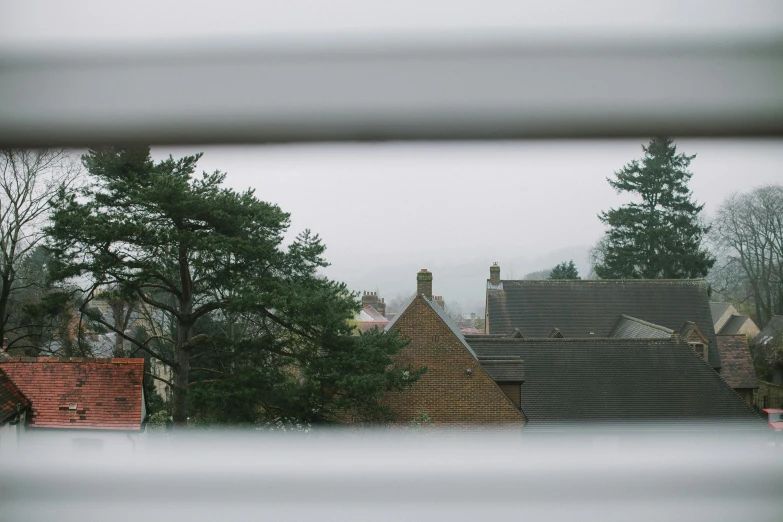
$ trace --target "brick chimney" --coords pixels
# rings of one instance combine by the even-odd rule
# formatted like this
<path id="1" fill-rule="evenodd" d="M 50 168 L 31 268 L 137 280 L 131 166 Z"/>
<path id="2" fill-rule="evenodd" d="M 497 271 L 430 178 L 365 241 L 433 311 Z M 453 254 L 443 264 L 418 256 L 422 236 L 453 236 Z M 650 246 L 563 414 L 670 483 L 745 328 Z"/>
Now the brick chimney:
<path id="1" fill-rule="evenodd" d="M 427 269 L 423 269 L 417 273 L 417 294 L 423 295 L 425 297 L 430 300 L 432 299 L 432 280 L 433 278 L 432 273 L 428 272 Z"/>
<path id="2" fill-rule="evenodd" d="M 385 316 L 386 314 L 386 309 L 385 300 L 386 299 L 382 298 L 376 303 L 376 309 L 381 315 Z"/>
<path id="3" fill-rule="evenodd" d="M 445 303 L 442 296 L 433 296 L 433 301 L 437 304 L 443 309 L 445 309 Z"/>
<path id="4" fill-rule="evenodd" d="M 500 285 L 500 267 L 496 261 L 490 268 L 490 283 L 493 285 Z"/>
<path id="5" fill-rule="evenodd" d="M 377 292 L 372 292 L 364 291 L 362 297 L 362 307 L 370 306 L 377 310 L 378 299 L 377 296 Z"/>

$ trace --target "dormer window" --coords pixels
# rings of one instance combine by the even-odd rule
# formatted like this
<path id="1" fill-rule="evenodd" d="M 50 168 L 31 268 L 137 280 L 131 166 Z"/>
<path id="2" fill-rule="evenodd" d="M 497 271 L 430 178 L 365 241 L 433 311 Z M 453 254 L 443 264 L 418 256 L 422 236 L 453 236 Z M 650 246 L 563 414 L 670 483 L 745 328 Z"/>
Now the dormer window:
<path id="1" fill-rule="evenodd" d="M 707 348 L 705 344 L 704 343 L 700 343 L 696 342 L 698 343 L 689 343 L 691 346 L 696 352 L 699 355 L 705 360 L 707 360 Z"/>

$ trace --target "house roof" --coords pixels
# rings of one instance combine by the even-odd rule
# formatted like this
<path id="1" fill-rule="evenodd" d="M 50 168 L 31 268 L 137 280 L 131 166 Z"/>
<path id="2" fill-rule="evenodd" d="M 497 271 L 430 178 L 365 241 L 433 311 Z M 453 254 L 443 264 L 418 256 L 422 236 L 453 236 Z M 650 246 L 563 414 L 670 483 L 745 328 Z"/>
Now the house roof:
<path id="1" fill-rule="evenodd" d="M 467 340 L 479 357 L 516 356 L 524 360 L 525 381 L 521 388 L 521 409 L 531 423 L 542 424 L 603 421 L 626 423 L 637 421 L 659 422 L 713 420 L 753 421 L 759 419 L 749 406 L 684 342 L 674 339 L 551 339 L 516 339 L 492 337 L 468 336 Z"/>
<path id="2" fill-rule="evenodd" d="M 720 319 L 731 309 L 733 309 L 733 305 L 729 303 L 719 302 L 710 302 L 710 307 L 713 324 L 717 324 Z M 734 311 L 731 312 L 734 313 Z"/>
<path id="3" fill-rule="evenodd" d="M 499 383 L 506 382 L 524 382 L 524 362 L 519 356 L 492 356 L 490 357 L 480 357 L 479 362 L 493 380 Z"/>
<path id="4" fill-rule="evenodd" d="M 733 315 L 725 324 L 718 333 L 722 335 L 725 334 L 730 335 L 739 334 L 748 321 L 752 323 L 752 319 L 750 317 L 742 315 Z"/>
<path id="5" fill-rule="evenodd" d="M 143 383 L 144 359 L 109 359 L 26 357 L 11 357 L 0 361 L 0 368 L 31 402 L 32 413 L 28 418 L 28 428 L 55 428 L 121 430 L 140 430 L 142 421 Z"/>
<path id="6" fill-rule="evenodd" d="M 537 281 L 503 280 L 497 289 L 487 289 L 488 333 L 507 334 L 520 327 L 527 337 L 546 337 L 553 328 L 559 328 L 566 338 L 608 337 L 622 314 L 673 330 L 679 330 L 685 321 L 696 321 L 712 344 L 716 343 L 706 284 L 704 280 L 554 280 Z M 716 351 L 710 350 L 709 363 L 715 369 L 721 365 Z"/>
<path id="7" fill-rule="evenodd" d="M 356 318 L 357 322 L 366 322 L 379 323 L 384 325 L 388 323 L 389 320 L 372 307 L 366 304 Z"/>
<path id="8" fill-rule="evenodd" d="M 483 334 L 483 331 L 479 330 L 474 327 L 460 327 L 460 331 L 464 334 L 462 335 L 469 334 L 479 335 Z"/>
<path id="9" fill-rule="evenodd" d="M 14 384 L 4 372 L 0 369 L 0 425 L 20 412 L 30 407 L 30 402 Z"/>
<path id="10" fill-rule="evenodd" d="M 673 330 L 636 318 L 625 315 L 621 315 L 615 326 L 609 336 L 613 338 L 624 338 L 628 339 L 639 338 L 645 339 L 652 338 L 669 338 L 674 332 Z"/>
<path id="11" fill-rule="evenodd" d="M 775 315 L 755 338 L 755 343 L 766 343 L 777 335 L 783 332 L 783 315 Z"/>
<path id="12" fill-rule="evenodd" d="M 748 344 L 747 336 L 743 334 L 733 335 L 726 335 L 722 334 L 717 336 L 717 345 L 722 364 L 720 374 L 723 379 L 734 389 L 743 389 L 758 388 L 758 382 Z"/>

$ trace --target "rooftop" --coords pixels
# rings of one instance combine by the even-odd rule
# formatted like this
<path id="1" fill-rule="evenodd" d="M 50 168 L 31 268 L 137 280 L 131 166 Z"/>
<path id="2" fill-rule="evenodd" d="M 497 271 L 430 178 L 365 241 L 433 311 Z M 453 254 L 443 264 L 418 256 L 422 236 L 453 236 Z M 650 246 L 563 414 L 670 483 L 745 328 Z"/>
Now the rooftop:
<path id="1" fill-rule="evenodd" d="M 0 370 L 0 425 L 12 418 L 20 412 L 29 408 L 30 402 L 14 384 L 2 370 Z"/>
<path id="2" fill-rule="evenodd" d="M 500 285 L 501 289 L 487 289 L 488 333 L 507 335 L 519 327 L 526 337 L 547 337 L 554 328 L 558 328 L 566 338 L 609 337 L 623 316 L 678 332 L 686 320 L 696 322 L 713 346 L 716 342 L 705 280 L 553 280 L 537 281 L 503 280 Z M 720 361 L 716 350 L 709 350 L 709 364 L 714 368 L 720 368 Z"/>
<path id="3" fill-rule="evenodd" d="M 129 430 L 136 431 L 141 429 L 143 405 L 143 359 L 106 359 L 39 357 L 12 357 L 0 360 L 0 368 L 31 402 L 32 411 L 28 419 L 28 428 L 60 428 L 114 430 Z"/>
<path id="4" fill-rule="evenodd" d="M 490 336 L 466 336 L 467 341 L 480 358 L 517 357 L 524 361 L 524 383 L 521 388 L 523 412 L 532 424 L 595 421 L 623 422 L 644 421 L 670 422 L 674 421 L 727 420 L 750 421 L 758 420 L 757 414 L 685 343 L 674 339 L 539 338 L 533 339 L 515 339 Z"/>

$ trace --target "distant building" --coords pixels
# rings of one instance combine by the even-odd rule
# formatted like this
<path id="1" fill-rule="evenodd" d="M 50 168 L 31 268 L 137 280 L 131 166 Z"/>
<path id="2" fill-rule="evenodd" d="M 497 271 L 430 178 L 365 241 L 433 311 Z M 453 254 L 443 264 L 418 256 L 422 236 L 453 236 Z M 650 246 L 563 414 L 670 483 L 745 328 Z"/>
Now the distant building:
<path id="1" fill-rule="evenodd" d="M 783 333 L 783 315 L 775 315 L 759 333 L 754 339 L 757 344 L 766 344 L 772 341 Z"/>
<path id="2" fill-rule="evenodd" d="M 729 303 L 719 302 L 710 302 L 710 308 L 716 334 L 721 335 L 733 335 L 740 334 L 748 336 L 752 338 L 758 335 L 761 331 L 750 317 L 739 314 L 735 307 Z"/>
<path id="3" fill-rule="evenodd" d="M 556 328 L 564 338 L 617 337 L 645 337 L 664 338 L 676 332 L 687 338 L 693 348 L 704 355 L 710 366 L 719 372 L 721 365 L 708 297 L 706 281 L 699 280 L 501 280 L 499 266 L 495 263 L 490 269 L 490 277 L 487 281 L 486 300 L 485 333 L 508 336 L 518 328 L 524 337 L 546 337 Z"/>
<path id="4" fill-rule="evenodd" d="M 389 320 L 382 315 L 370 306 L 364 306 L 355 319 L 359 331 L 365 332 L 375 328 L 382 330 L 389 324 Z"/>

